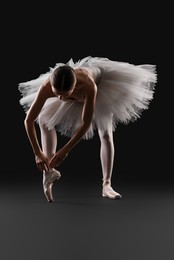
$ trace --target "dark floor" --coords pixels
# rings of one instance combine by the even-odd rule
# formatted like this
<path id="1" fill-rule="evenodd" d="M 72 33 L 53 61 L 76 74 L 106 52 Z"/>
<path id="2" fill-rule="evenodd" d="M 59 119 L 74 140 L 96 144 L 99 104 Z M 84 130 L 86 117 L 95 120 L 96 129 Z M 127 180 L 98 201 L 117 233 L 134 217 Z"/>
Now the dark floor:
<path id="1" fill-rule="evenodd" d="M 0 222 L 0 260 L 10 260 L 14 259 L 23 260 L 46 260 L 51 259 L 70 260 L 74 259 L 89 260 L 97 259 L 102 260 L 114 259 L 121 260 L 174 260 L 174 191 L 172 183 L 142 183 L 144 182 L 130 183 L 118 182 L 116 189 L 123 196 L 122 200 L 112 200 L 101 197 L 101 188 L 98 183 L 64 182 L 56 183 L 53 187 L 55 203 L 48 203 L 43 195 L 41 183 L 36 178 L 36 182 L 21 183 L 4 181 L 0 187 L 0 201 L 1 205 Z"/>

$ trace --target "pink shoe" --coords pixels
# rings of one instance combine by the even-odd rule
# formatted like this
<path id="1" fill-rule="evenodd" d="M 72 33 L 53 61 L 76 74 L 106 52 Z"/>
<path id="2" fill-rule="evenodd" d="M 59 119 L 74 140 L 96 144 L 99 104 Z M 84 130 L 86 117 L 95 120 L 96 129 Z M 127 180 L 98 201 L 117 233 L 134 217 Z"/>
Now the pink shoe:
<path id="1" fill-rule="evenodd" d="M 109 185 L 105 185 L 103 188 L 102 192 L 102 196 L 106 198 L 115 199 L 121 199 L 122 198 L 121 194 L 117 193 L 119 192 L 114 191 L 112 187 Z"/>
<path id="2" fill-rule="evenodd" d="M 52 193 L 52 186 L 55 181 L 60 179 L 61 175 L 60 172 L 54 169 L 51 170 L 43 173 L 43 187 L 44 193 L 48 202 L 52 202 L 54 201 Z"/>

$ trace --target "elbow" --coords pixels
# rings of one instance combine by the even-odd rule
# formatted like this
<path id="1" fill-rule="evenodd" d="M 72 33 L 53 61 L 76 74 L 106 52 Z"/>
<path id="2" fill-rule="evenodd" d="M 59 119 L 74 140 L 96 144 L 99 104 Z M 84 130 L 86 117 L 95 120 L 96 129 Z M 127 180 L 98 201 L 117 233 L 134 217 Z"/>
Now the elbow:
<path id="1" fill-rule="evenodd" d="M 28 117 L 26 116 L 24 120 L 24 125 L 27 125 L 29 121 Z"/>
<path id="2" fill-rule="evenodd" d="M 26 118 L 24 121 L 24 127 L 27 128 L 28 124 L 28 120 Z"/>
<path id="3" fill-rule="evenodd" d="M 28 126 L 33 124 L 33 120 L 32 120 L 27 117 L 24 119 L 24 125 L 26 129 Z"/>

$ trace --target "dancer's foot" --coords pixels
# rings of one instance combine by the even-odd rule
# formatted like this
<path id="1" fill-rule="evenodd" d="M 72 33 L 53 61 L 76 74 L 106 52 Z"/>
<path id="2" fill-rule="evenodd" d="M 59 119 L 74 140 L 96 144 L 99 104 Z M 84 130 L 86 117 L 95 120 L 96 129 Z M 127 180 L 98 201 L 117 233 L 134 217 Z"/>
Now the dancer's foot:
<path id="1" fill-rule="evenodd" d="M 52 193 L 52 185 L 54 184 L 52 184 L 48 185 L 48 186 L 44 188 L 44 193 L 48 202 L 50 203 L 54 201 Z"/>
<path id="2" fill-rule="evenodd" d="M 102 195 L 102 196 L 107 198 L 114 199 L 121 199 L 122 197 L 118 192 L 114 191 L 110 184 L 105 184 L 104 186 L 103 184 Z"/>
<path id="3" fill-rule="evenodd" d="M 60 172 L 54 169 L 51 170 L 47 172 L 43 172 L 43 187 L 44 193 L 48 202 L 52 202 L 54 201 L 52 191 L 52 186 L 55 181 L 60 179 L 61 176 Z"/>

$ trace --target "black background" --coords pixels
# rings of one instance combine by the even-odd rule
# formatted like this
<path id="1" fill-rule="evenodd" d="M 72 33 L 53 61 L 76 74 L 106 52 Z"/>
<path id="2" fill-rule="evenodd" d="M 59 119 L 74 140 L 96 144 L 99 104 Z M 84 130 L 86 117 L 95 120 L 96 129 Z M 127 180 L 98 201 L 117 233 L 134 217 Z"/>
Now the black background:
<path id="1" fill-rule="evenodd" d="M 131 260 L 173 260 L 174 252 L 173 248 L 174 234 L 173 220 L 174 216 L 173 201 L 173 51 L 173 8 L 166 2 L 141 1 L 137 2 L 99 1 L 45 1 L 39 2 L 15 1 L 1 3 L 1 14 L 0 18 L 1 34 L 1 100 L 0 104 L 1 118 L 1 147 L 0 203 L 1 207 L 0 222 L 0 256 L 1 260 L 22 259 L 28 260 L 49 259 L 80 259 L 87 260 L 97 259 L 104 260 L 108 259 Z M 75 147 L 61 167 L 62 178 L 54 188 L 54 203 L 48 203 L 43 193 L 42 176 L 36 168 L 33 153 L 24 129 L 23 122 L 25 115 L 23 109 L 19 104 L 20 95 L 17 84 L 33 79 L 46 72 L 58 62 L 65 62 L 72 58 L 76 61 L 88 55 L 103 57 L 107 57 L 113 60 L 124 61 L 135 64 L 149 63 L 157 65 L 158 80 L 154 97 L 149 107 L 136 122 L 125 125 L 120 124 L 114 135 L 114 139 L 116 152 L 113 173 L 113 188 L 124 196 L 121 200 L 109 200 L 101 196 L 101 182 L 101 173 L 99 154 L 100 145 L 97 133 L 91 141 L 82 141 Z M 59 142 L 60 147 L 68 139 L 60 137 Z"/>
<path id="2" fill-rule="evenodd" d="M 66 3 L 52 2 L 39 5 L 26 2 L 3 5 L 4 18 L 1 17 L 1 66 L 1 147 L 1 157 L 2 177 L 9 179 L 18 176 L 19 180 L 34 179 L 38 176 L 33 154 L 23 126 L 23 122 L 25 115 L 23 109 L 19 104 L 20 94 L 18 90 L 18 83 L 33 79 L 46 72 L 58 62 L 67 62 L 71 57 L 75 61 L 87 56 L 107 57 L 112 60 L 123 61 L 135 64 L 156 64 L 158 76 L 154 98 L 149 107 L 136 122 L 125 125 L 119 125 L 114 135 L 115 149 L 116 149 L 113 179 L 126 181 L 135 180 L 172 181 L 172 148 L 173 138 L 172 133 L 173 125 L 173 79 L 172 62 L 173 58 L 172 33 L 172 19 L 170 6 L 155 5 L 145 2 L 137 4 L 127 3 L 98 3 L 82 2 L 78 4 L 74 2 Z M 97 133 L 91 141 L 81 141 L 69 155 L 61 167 L 64 177 L 70 180 L 75 178 L 83 180 L 92 178 L 101 180 L 101 170 L 99 154 L 100 144 Z M 59 136 L 60 147 L 67 139 Z M 4 175 L 4 170 L 9 173 Z"/>

